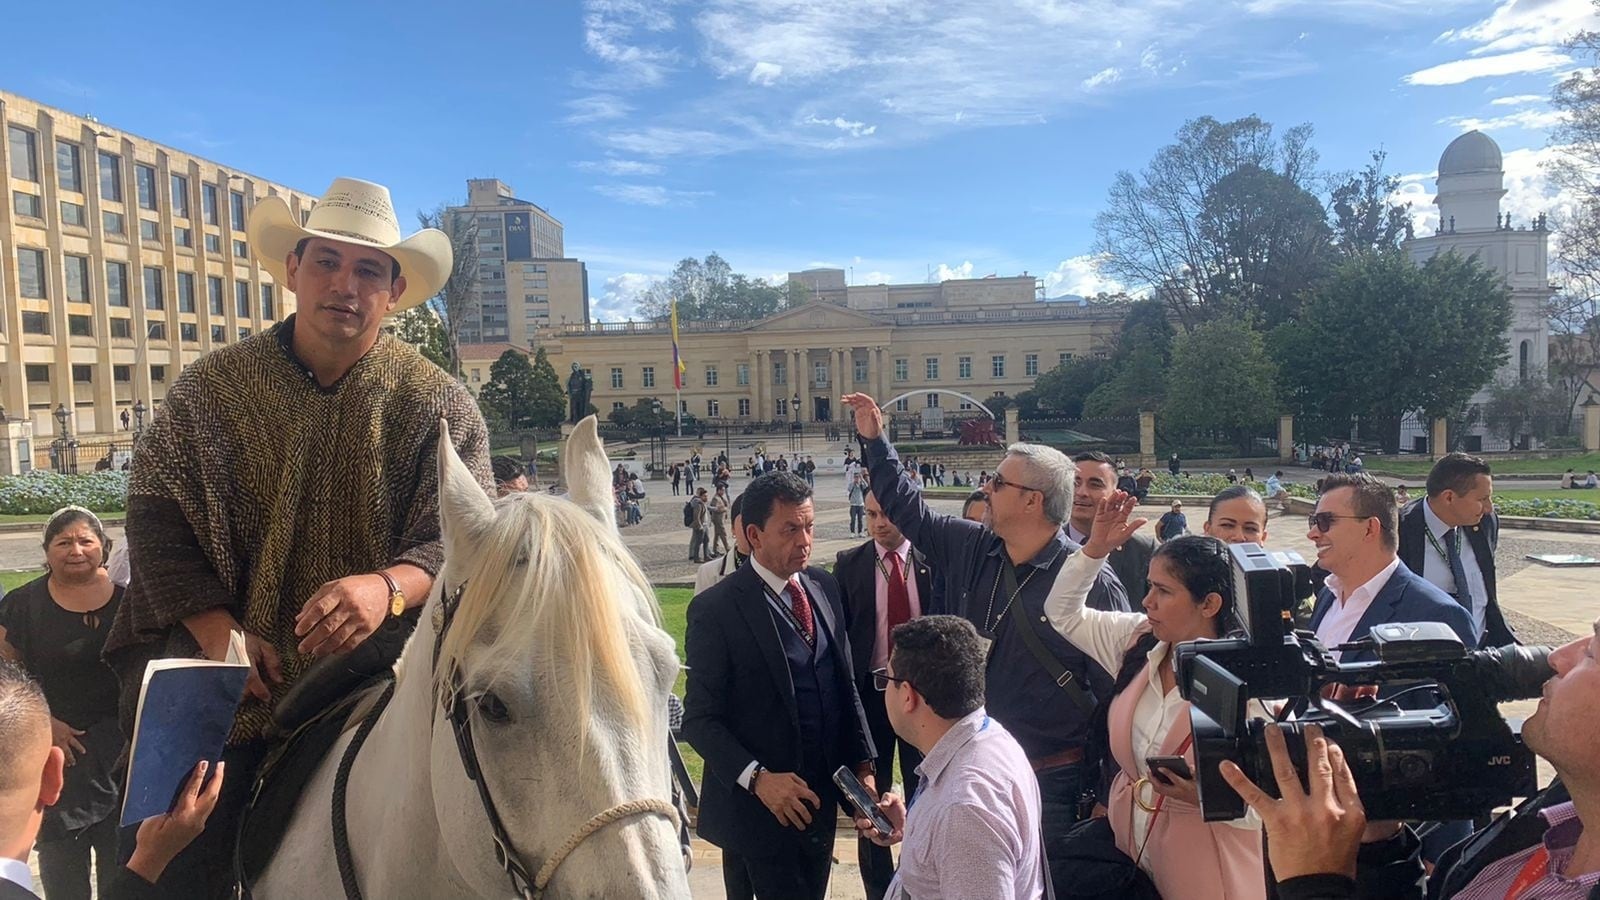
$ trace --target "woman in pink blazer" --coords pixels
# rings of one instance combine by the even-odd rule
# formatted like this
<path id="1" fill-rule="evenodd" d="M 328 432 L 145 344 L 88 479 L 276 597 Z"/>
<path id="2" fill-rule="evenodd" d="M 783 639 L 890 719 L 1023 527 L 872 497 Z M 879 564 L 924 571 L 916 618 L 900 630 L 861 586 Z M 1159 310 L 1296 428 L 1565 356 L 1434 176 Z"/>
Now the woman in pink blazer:
<path id="1" fill-rule="evenodd" d="M 1162 896 L 1187 900 L 1255 900 L 1266 896 L 1260 823 L 1253 813 L 1237 821 L 1206 823 L 1200 815 L 1196 782 L 1167 769 L 1152 771 L 1145 760 L 1160 756 L 1183 756 L 1195 771 L 1188 703 L 1178 695 L 1172 646 L 1185 641 L 1223 636 L 1232 617 L 1232 571 L 1225 545 L 1212 537 L 1186 536 L 1161 544 L 1149 565 L 1149 592 L 1143 599 L 1144 613 L 1107 612 L 1085 607 L 1085 597 L 1107 555 L 1146 523 L 1143 519 L 1127 521 L 1136 500 L 1119 490 L 1101 503 L 1087 545 L 1064 564 L 1044 608 L 1054 628 L 1126 684 L 1111 700 L 1107 720 L 1111 753 L 1121 770 L 1111 785 L 1108 814 L 1119 848 L 1149 873 Z M 1145 654 L 1130 653 L 1147 633 L 1155 639 Z"/>

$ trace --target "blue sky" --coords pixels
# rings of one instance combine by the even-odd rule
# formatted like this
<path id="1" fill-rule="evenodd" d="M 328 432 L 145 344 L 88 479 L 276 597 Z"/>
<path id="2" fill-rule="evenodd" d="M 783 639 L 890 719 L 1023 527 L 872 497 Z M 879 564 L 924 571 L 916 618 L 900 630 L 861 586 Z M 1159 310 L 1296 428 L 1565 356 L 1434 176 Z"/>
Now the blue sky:
<path id="1" fill-rule="evenodd" d="M 1141 167 L 1188 117 L 1258 115 L 1282 128 L 1310 121 L 1325 169 L 1354 170 L 1382 146 L 1427 229 L 1435 163 L 1450 138 L 1474 126 L 1489 132 L 1507 153 L 1508 209 L 1520 220 L 1562 204 L 1543 176 L 1551 83 L 1577 65 L 1558 48 L 1563 35 L 1599 24 L 1589 0 L 791 0 L 290 3 L 256 13 L 245 4 L 117 3 L 70 21 L 47 3 L 7 11 L 7 52 L 0 56 L 1 87 L 317 194 L 340 174 L 388 183 L 400 209 L 422 209 L 464 197 L 467 177 L 499 177 L 565 223 L 567 254 L 587 260 L 597 316 L 626 317 L 636 293 L 683 257 L 718 251 L 739 271 L 766 277 L 817 264 L 849 268 L 856 283 L 920 281 L 942 274 L 1041 274 L 1052 296 L 1110 287 L 1093 270 L 1093 222 L 1116 170 Z"/>

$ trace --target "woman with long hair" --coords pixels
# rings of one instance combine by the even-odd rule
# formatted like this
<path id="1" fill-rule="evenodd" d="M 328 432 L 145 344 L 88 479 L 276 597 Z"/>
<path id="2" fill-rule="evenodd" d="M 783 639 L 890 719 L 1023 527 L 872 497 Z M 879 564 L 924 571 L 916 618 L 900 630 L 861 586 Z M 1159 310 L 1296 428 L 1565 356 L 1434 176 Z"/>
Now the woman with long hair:
<path id="1" fill-rule="evenodd" d="M 0 654 L 24 667 L 39 682 L 51 710 L 52 742 L 63 750 L 67 767 L 60 800 L 45 811 L 37 843 L 41 878 L 47 900 L 89 900 L 91 851 L 98 876 L 98 896 L 107 896 L 117 868 L 117 815 L 120 792 L 113 770 L 124 744 L 117 722 L 119 685 L 114 672 L 101 661 L 102 649 L 124 589 L 112 581 L 105 568 L 111 544 L 97 515 L 74 505 L 59 510 L 48 520 L 43 535 L 46 574 L 9 593 L 0 604 Z"/>
<path id="2" fill-rule="evenodd" d="M 1172 647 L 1181 642 L 1225 636 L 1229 632 L 1235 602 L 1231 565 L 1225 544 L 1210 536 L 1185 535 L 1160 544 L 1151 560 L 1143 613 L 1109 612 L 1085 607 L 1085 598 L 1107 556 L 1147 522 L 1128 518 L 1138 500 L 1119 490 L 1100 503 L 1088 542 L 1063 565 L 1044 608 L 1054 628 L 1116 677 L 1116 683 L 1104 712 L 1110 755 L 1120 770 L 1112 782 L 1106 811 L 1119 848 L 1147 872 L 1163 896 L 1191 900 L 1250 900 L 1266 896 L 1260 824 L 1254 813 L 1240 820 L 1206 823 L 1200 812 L 1188 703 L 1179 695 Z M 1150 759 L 1183 757 L 1188 774 L 1168 765 L 1151 768 Z"/>

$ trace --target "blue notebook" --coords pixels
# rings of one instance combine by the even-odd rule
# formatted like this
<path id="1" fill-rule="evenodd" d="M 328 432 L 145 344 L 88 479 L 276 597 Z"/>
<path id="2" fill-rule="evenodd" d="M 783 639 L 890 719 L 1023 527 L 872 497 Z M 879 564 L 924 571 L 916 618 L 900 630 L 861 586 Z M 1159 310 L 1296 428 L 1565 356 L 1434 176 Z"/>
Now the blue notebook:
<path id="1" fill-rule="evenodd" d="M 214 763 L 219 759 L 242 697 L 249 670 L 242 633 L 232 633 L 227 660 L 220 662 L 202 659 L 165 659 L 149 662 L 144 675 L 135 722 L 121 825 L 128 826 L 171 811 L 180 789 L 201 759 Z"/>

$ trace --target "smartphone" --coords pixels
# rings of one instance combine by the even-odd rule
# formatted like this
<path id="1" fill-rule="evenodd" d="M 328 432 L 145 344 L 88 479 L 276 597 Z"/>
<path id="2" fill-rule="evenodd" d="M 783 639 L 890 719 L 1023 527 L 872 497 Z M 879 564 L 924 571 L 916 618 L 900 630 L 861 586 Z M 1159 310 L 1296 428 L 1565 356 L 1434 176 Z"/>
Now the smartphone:
<path id="1" fill-rule="evenodd" d="M 874 803 L 862 782 L 847 768 L 841 765 L 832 776 L 834 782 L 846 799 L 858 814 L 868 819 L 878 833 L 886 837 L 893 833 L 893 826 Z"/>
<path id="2" fill-rule="evenodd" d="M 1193 775 L 1185 757 L 1181 756 L 1152 756 L 1145 759 L 1150 772 L 1150 777 L 1157 780 L 1166 785 L 1171 785 L 1172 781 L 1165 776 L 1168 771 L 1184 779 L 1192 779 Z"/>

